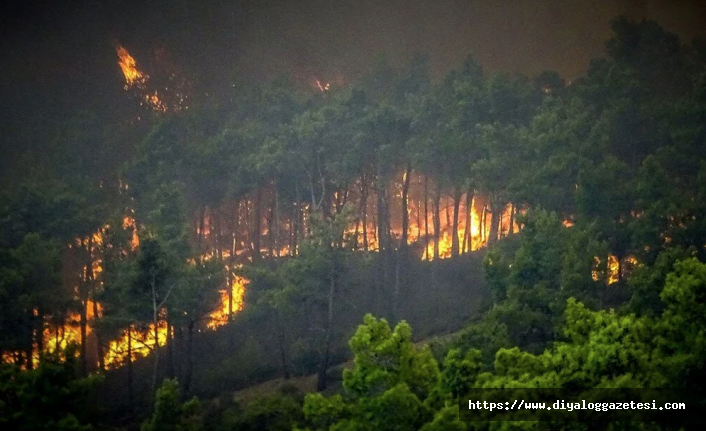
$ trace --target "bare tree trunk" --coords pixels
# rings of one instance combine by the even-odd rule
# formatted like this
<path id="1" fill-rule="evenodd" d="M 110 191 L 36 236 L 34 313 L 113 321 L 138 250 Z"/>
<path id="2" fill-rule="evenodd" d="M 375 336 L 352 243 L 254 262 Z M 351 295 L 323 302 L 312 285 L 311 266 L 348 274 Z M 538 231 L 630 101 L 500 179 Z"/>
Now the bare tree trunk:
<path id="1" fill-rule="evenodd" d="M 452 234 L 452 247 L 451 254 L 453 258 L 459 255 L 459 243 L 458 232 L 459 218 L 460 204 L 462 193 L 460 188 L 455 188 L 454 192 L 453 201 L 453 211 Z"/>
<path id="2" fill-rule="evenodd" d="M 421 206 L 422 208 L 421 201 L 418 195 L 417 194 L 416 207 L 416 217 L 417 237 L 417 241 L 420 239 L 421 235 L 421 228 L 422 224 L 421 219 Z"/>
<path id="3" fill-rule="evenodd" d="M 367 216 L 368 189 L 367 179 L 364 174 L 361 179 L 361 213 L 362 225 L 363 245 L 363 249 L 367 252 L 369 251 L 368 234 L 367 225 L 368 221 Z"/>
<path id="4" fill-rule="evenodd" d="M 282 368 L 283 376 L 286 380 L 290 378 L 290 374 L 286 352 L 286 346 L 284 340 L 284 325 L 280 310 L 276 310 L 276 321 L 277 329 L 276 327 L 278 349 L 280 353 L 280 359 Z"/>
<path id="5" fill-rule="evenodd" d="M 389 242 L 388 218 L 387 197 L 387 192 L 386 194 L 385 184 L 380 184 L 383 179 L 378 179 L 377 191 L 378 203 L 378 223 L 377 223 L 379 250 L 381 253 L 390 249 Z"/>
<path id="6" fill-rule="evenodd" d="M 488 245 L 491 246 L 498 242 L 498 226 L 499 224 L 498 215 L 501 219 L 502 211 L 498 209 L 498 205 L 494 203 L 491 203 L 491 211 L 490 209 L 491 216 L 490 229 L 488 241 Z"/>
<path id="7" fill-rule="evenodd" d="M 269 212 L 269 216 L 267 218 L 268 240 L 268 257 L 270 258 L 274 257 L 274 248 L 275 250 L 274 243 L 274 206 L 270 206 Z"/>
<path id="8" fill-rule="evenodd" d="M 326 374 L 328 370 L 331 344 L 332 340 L 333 326 L 333 319 L 334 315 L 333 311 L 334 301 L 334 296 L 336 288 L 336 264 L 331 264 L 330 280 L 330 284 L 328 296 L 328 304 L 327 323 L 325 339 L 325 347 L 324 354 L 319 371 L 317 385 L 317 390 L 322 391 L 326 389 L 327 383 Z"/>
<path id="9" fill-rule="evenodd" d="M 133 402 L 133 372 L 132 349 L 132 324 L 128 325 L 127 359 L 128 357 L 127 369 L 128 391 L 128 401 L 131 406 Z"/>
<path id="10" fill-rule="evenodd" d="M 166 330 L 167 332 L 166 337 L 167 359 L 167 373 L 170 378 L 174 378 L 175 376 L 173 344 L 172 331 L 171 332 L 172 327 L 170 323 L 170 314 L 167 310 L 166 317 Z"/>
<path id="11" fill-rule="evenodd" d="M 102 339 L 102 335 L 98 325 L 94 324 L 94 333 L 96 334 L 97 346 L 97 352 L 99 363 L 99 368 L 101 372 L 105 372 L 105 365 L 103 345 Z M 97 321 L 99 317 L 99 312 L 98 303 L 94 295 L 93 304 L 93 308 L 94 322 L 98 322 Z"/>
<path id="12" fill-rule="evenodd" d="M 514 230 L 515 218 L 516 208 L 514 204 L 511 204 L 510 216 L 509 225 L 509 233 L 511 234 L 515 233 Z"/>
<path id="13" fill-rule="evenodd" d="M 30 313 L 30 326 L 28 329 L 28 333 L 27 344 L 25 347 L 25 364 L 27 370 L 33 370 L 33 348 L 37 332 L 36 329 L 37 324 L 35 320 L 34 309 Z"/>
<path id="14" fill-rule="evenodd" d="M 35 316 L 34 325 L 34 335 L 36 346 L 36 351 L 37 355 L 41 355 L 45 348 L 44 341 L 44 326 L 45 322 L 43 317 L 45 313 L 44 313 L 42 309 L 38 309 Z"/>
<path id="15" fill-rule="evenodd" d="M 301 223 L 301 211 L 300 206 L 301 200 L 299 188 L 299 184 L 295 182 L 295 201 L 292 207 L 292 222 L 293 226 L 291 238 L 292 243 L 290 247 L 290 255 L 294 257 L 297 253 L 297 249 L 299 242 L 299 238 L 300 232 L 302 228 Z"/>
<path id="16" fill-rule="evenodd" d="M 184 380 L 184 392 L 188 394 L 190 389 L 193 373 L 193 368 L 194 363 L 193 358 L 193 331 L 195 322 L 191 319 L 188 324 L 187 331 L 187 367 Z"/>
<path id="17" fill-rule="evenodd" d="M 205 217 L 206 207 L 205 205 L 200 208 L 199 221 L 198 249 L 199 253 L 203 252 L 203 244 L 205 237 Z"/>
<path id="18" fill-rule="evenodd" d="M 154 337 L 155 339 L 153 355 L 154 356 L 153 369 L 152 390 L 152 394 L 156 393 L 158 377 L 159 355 L 158 323 L 158 312 L 157 299 L 156 282 L 156 278 L 154 274 L 152 274 L 151 287 L 152 292 L 153 312 Z"/>
<path id="19" fill-rule="evenodd" d="M 254 206 L 254 210 L 253 247 L 253 253 L 252 258 L 253 262 L 259 262 L 261 258 L 261 214 L 260 210 L 261 202 L 261 190 L 259 186 L 256 189 Z"/>
<path id="20" fill-rule="evenodd" d="M 281 257 L 281 252 L 280 237 L 280 221 L 279 198 L 279 194 L 277 188 L 275 184 L 274 192 L 275 196 L 274 197 L 274 222 L 273 231 L 270 233 L 273 234 L 273 240 L 275 251 L 277 257 Z"/>
<path id="21" fill-rule="evenodd" d="M 467 252 L 472 251 L 472 229 L 473 221 L 472 217 L 473 213 L 472 211 L 473 203 L 473 189 L 469 189 L 469 190 L 466 194 L 466 224 L 464 234 L 464 238 L 463 253 Z"/>
<path id="22" fill-rule="evenodd" d="M 429 199 L 428 194 L 428 177 L 429 176 L 425 175 L 424 186 L 424 210 L 425 240 L 425 257 L 428 262 L 429 259 L 429 233 L 428 210 L 428 203 Z"/>
<path id="23" fill-rule="evenodd" d="M 409 217 L 408 206 L 408 201 L 409 191 L 411 172 L 411 165 L 408 164 L 404 173 L 403 179 L 402 196 L 402 229 L 400 245 L 400 250 L 406 250 L 408 242 Z"/>
<path id="24" fill-rule="evenodd" d="M 440 208 L 441 192 L 438 184 L 436 187 L 434 199 L 433 203 L 433 207 L 434 215 L 433 213 L 434 233 L 434 246 L 433 257 L 436 261 L 439 257 L 439 246 L 441 225 L 440 216 Z"/>
<path id="25" fill-rule="evenodd" d="M 233 234 L 231 249 L 231 254 L 229 260 L 227 275 L 227 281 L 228 303 L 228 321 L 232 321 L 233 311 L 233 297 L 232 282 L 234 266 L 236 255 L 236 235 L 234 230 Z"/>
<path id="26" fill-rule="evenodd" d="M 92 235 L 89 235 L 86 243 L 86 248 L 87 256 L 84 270 L 83 279 L 80 284 L 81 284 L 79 301 L 81 305 L 80 314 L 80 329 L 81 341 L 80 345 L 81 365 L 81 371 L 84 376 L 88 374 L 87 343 L 87 317 L 88 295 L 88 287 L 92 270 L 91 248 L 92 246 Z"/>
<path id="27" fill-rule="evenodd" d="M 487 205 L 484 205 L 481 214 L 481 222 L 480 220 L 481 228 L 481 244 L 485 244 L 487 239 L 486 228 L 486 219 Z"/>

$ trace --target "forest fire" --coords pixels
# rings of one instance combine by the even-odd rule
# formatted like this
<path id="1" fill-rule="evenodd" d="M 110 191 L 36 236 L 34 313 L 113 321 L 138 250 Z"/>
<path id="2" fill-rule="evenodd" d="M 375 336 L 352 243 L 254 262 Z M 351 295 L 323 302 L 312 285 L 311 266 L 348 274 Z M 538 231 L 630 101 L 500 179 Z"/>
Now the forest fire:
<path id="1" fill-rule="evenodd" d="M 598 257 L 594 257 L 594 268 L 592 271 L 592 278 L 594 281 L 605 280 L 606 284 L 610 285 L 619 282 L 635 268 L 640 265 L 639 261 L 633 256 L 629 255 L 621 259 L 611 253 L 607 258 L 606 265 L 603 272 L 600 268 L 603 263 L 602 259 Z"/>
<path id="2" fill-rule="evenodd" d="M 23 431 L 67 429 L 125 430 L 330 429 L 468 429 L 464 420 L 571 420 L 621 429 L 623 420 L 648 421 L 647 428 L 692 429 L 699 420 L 706 325 L 706 93 L 703 16 L 687 1 L 656 7 L 653 2 L 605 1 L 603 5 L 545 4 L 510 8 L 457 1 L 440 8 L 433 2 L 373 2 L 359 7 L 278 2 L 275 8 L 252 2 L 151 2 L 103 8 L 23 6 L 3 28 L 9 61 L 0 90 L 9 111 L 0 117 L 3 146 L 0 181 L 0 429 Z M 612 407 L 640 397 L 639 388 L 653 388 L 652 413 L 556 412 L 556 418 L 497 415 L 448 403 L 469 387 L 525 388 L 529 385 L 561 388 L 567 401 L 595 400 L 595 389 L 637 386 L 639 390 L 598 397 Z M 116 42 L 105 47 L 106 29 Z"/>
<path id="3" fill-rule="evenodd" d="M 144 73 L 137 69 L 136 61 L 122 45 L 117 45 L 116 50 L 119 60 L 119 64 L 120 66 L 126 81 L 125 88 L 127 90 L 134 86 L 140 88 L 144 88 L 145 85 L 148 78 Z"/>
<path id="4" fill-rule="evenodd" d="M 139 237 L 137 232 L 137 228 L 135 220 L 132 216 L 126 215 L 123 219 L 123 229 L 127 231 L 132 233 L 130 240 L 130 247 L 132 251 L 136 250 L 139 246 Z"/>
<path id="5" fill-rule="evenodd" d="M 157 90 L 153 91 L 148 90 L 147 86 L 150 76 L 138 69 L 136 61 L 123 45 L 117 45 L 116 52 L 119 59 L 118 63 L 121 69 L 125 79 L 125 85 L 124 87 L 126 91 L 132 91 L 139 96 L 141 106 L 146 106 L 154 111 L 163 113 L 167 111 L 167 105 L 159 96 Z"/>
<path id="6" fill-rule="evenodd" d="M 110 341 L 104 360 L 107 368 L 117 368 L 125 364 L 129 360 L 133 361 L 148 356 L 154 349 L 157 341 L 159 347 L 166 345 L 168 337 L 167 322 L 163 320 L 159 322 L 157 330 L 157 339 L 155 343 L 155 335 L 154 324 L 150 324 L 139 327 L 135 325 L 131 325 L 126 329 L 122 330 L 121 335 L 117 340 Z"/>
<path id="7" fill-rule="evenodd" d="M 71 312 L 61 324 L 54 324 L 48 322 L 44 329 L 44 348 L 46 352 L 64 351 L 70 344 L 80 344 L 81 340 L 81 330 L 80 325 L 81 317 L 79 313 Z M 86 317 L 88 321 L 94 321 L 94 305 L 98 312 L 100 318 L 101 308 L 100 303 L 95 303 L 91 300 L 88 300 L 85 305 L 86 311 Z M 91 325 L 87 325 L 86 330 L 86 336 L 90 335 L 92 331 Z"/>
<path id="8" fill-rule="evenodd" d="M 382 191 L 370 184 L 358 183 L 330 194 L 330 207 L 323 212 L 341 213 L 344 207 L 356 208 L 343 235 L 352 242 L 355 250 L 371 252 L 379 251 L 383 241 L 386 248 L 399 248 L 404 237 L 413 255 L 424 260 L 452 258 L 455 246 L 457 255 L 479 250 L 491 241 L 491 235 L 497 235 L 496 239 L 520 231 L 515 215 L 524 211 L 509 203 L 493 215 L 489 202 L 480 194 L 462 193 L 451 196 L 442 192 L 428 177 L 412 172 L 410 176 L 404 204 L 400 190 L 405 181 L 405 173 L 401 173 Z M 275 190 L 270 186 L 243 197 L 241 201 L 215 209 L 209 208 L 199 211 L 199 219 L 194 226 L 197 237 L 201 238 L 207 254 L 233 258 L 241 264 L 252 261 L 254 255 L 272 257 L 291 256 L 297 253 L 299 240 L 309 231 L 307 206 L 291 207 L 291 211 L 283 212 Z M 384 202 L 378 194 L 384 192 L 387 197 Z M 438 231 L 438 256 L 435 251 Z M 386 219 L 380 220 L 381 208 Z M 406 224 L 406 236 L 402 231 Z M 458 237 L 455 245 L 453 235 Z M 406 221 L 403 216 L 406 206 Z"/>
<path id="9" fill-rule="evenodd" d="M 234 313 L 242 310 L 244 306 L 245 287 L 249 281 L 243 277 L 239 276 L 234 276 L 231 285 L 230 292 L 226 289 L 220 291 L 221 295 L 221 303 L 219 309 L 210 314 L 207 326 L 210 329 L 216 329 L 221 326 L 226 324 Z"/>

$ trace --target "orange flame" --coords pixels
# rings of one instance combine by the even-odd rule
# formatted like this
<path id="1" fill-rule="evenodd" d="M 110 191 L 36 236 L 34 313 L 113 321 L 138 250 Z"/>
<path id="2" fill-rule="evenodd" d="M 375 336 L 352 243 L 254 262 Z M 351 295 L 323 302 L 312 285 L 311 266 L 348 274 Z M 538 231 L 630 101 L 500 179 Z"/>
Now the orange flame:
<path id="1" fill-rule="evenodd" d="M 154 349 L 156 343 L 159 347 L 167 344 L 167 326 L 165 321 L 159 321 L 157 329 L 157 339 L 155 343 L 155 337 L 154 324 L 147 325 L 143 328 L 138 328 L 134 325 L 131 325 L 126 329 L 121 332 L 121 337 L 116 340 L 110 342 L 104 360 L 107 368 L 117 368 L 125 364 L 129 358 L 133 360 L 148 356 Z"/>
<path id="2" fill-rule="evenodd" d="M 149 76 L 137 69 L 136 61 L 122 45 L 118 45 L 116 49 L 119 60 L 118 64 L 120 66 L 126 81 L 125 89 L 128 89 L 133 86 L 144 86 Z"/>
<path id="3" fill-rule="evenodd" d="M 231 286 L 230 292 L 226 289 L 221 290 L 221 301 L 220 308 L 209 315 L 210 319 L 207 324 L 208 329 L 215 329 L 227 323 L 232 314 L 242 310 L 244 306 L 245 287 L 250 281 L 241 276 L 234 276 Z M 232 294 L 232 310 L 229 309 L 230 297 Z"/>
<path id="4" fill-rule="evenodd" d="M 130 54 L 121 44 L 116 47 L 116 52 L 119 59 L 118 63 L 124 75 L 126 83 L 124 87 L 127 90 L 135 89 L 139 90 L 141 100 L 140 105 L 146 106 L 155 111 L 163 113 L 167 111 L 167 106 L 160 98 L 157 91 L 151 92 L 146 89 L 146 85 L 149 80 L 149 75 L 139 70 L 135 59 Z"/>

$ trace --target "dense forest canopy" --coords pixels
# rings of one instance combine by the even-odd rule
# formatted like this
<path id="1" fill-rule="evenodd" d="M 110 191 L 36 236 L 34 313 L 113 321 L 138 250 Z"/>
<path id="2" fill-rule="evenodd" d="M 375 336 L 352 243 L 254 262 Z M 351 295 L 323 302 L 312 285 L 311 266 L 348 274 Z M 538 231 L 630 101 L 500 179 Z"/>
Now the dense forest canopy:
<path id="1" fill-rule="evenodd" d="M 687 43 L 652 21 L 614 18 L 605 57 L 592 61 L 586 75 L 568 82 L 553 70 L 527 76 L 487 72 L 472 55 L 442 78 L 433 80 L 427 55 L 418 54 L 403 68 L 380 58 L 359 81 L 343 83 L 334 79 L 304 88 L 285 77 L 257 85 L 242 83 L 215 98 L 201 98 L 187 76 L 165 63 L 148 74 L 128 48 L 116 42 L 115 51 L 131 110 L 118 116 L 82 109 L 48 133 L 48 145 L 26 149 L 23 172 L 3 189 L 0 208 L 0 424 L 15 429 L 105 429 L 182 430 L 288 429 L 329 430 L 440 430 L 532 428 L 535 424 L 461 422 L 456 399 L 470 388 L 518 387 L 543 388 L 680 387 L 703 393 L 706 311 L 706 55 L 704 42 Z M 247 403 L 233 401 L 231 391 L 270 378 L 315 375 L 317 392 L 305 396 L 290 387 Z M 422 348 L 415 346 L 407 319 L 418 321 L 428 337 L 463 327 L 455 336 Z M 682 424 L 642 423 L 636 429 L 679 428 Z M 341 375 L 339 365 L 352 357 L 354 361 Z M 591 424 L 572 424 L 572 428 L 591 429 Z M 232 386 L 233 373 L 245 376 Z"/>

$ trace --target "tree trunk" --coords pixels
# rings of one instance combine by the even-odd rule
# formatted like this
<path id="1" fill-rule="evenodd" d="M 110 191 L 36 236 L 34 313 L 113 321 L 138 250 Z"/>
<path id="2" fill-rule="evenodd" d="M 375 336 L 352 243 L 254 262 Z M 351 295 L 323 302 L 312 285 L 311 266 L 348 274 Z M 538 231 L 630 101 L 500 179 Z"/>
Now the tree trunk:
<path id="1" fill-rule="evenodd" d="M 402 196 L 402 221 L 401 219 L 402 228 L 400 246 L 400 250 L 404 250 L 407 248 L 408 240 L 409 217 L 408 206 L 408 201 L 409 191 L 411 172 L 411 166 L 408 164 L 404 173 L 403 179 Z"/>
<path id="2" fill-rule="evenodd" d="M 486 219 L 487 205 L 484 205 L 481 213 L 481 217 L 480 224 L 481 228 L 480 232 L 481 238 L 481 244 L 485 244 L 487 239 L 486 226 Z"/>
<path id="3" fill-rule="evenodd" d="M 292 204 L 290 210 L 290 222 L 288 232 L 288 239 L 287 237 L 289 248 L 289 256 L 294 256 L 295 248 L 295 241 L 297 226 L 297 217 L 296 212 L 297 204 L 296 202 Z"/>
<path id="4" fill-rule="evenodd" d="M 187 329 L 187 367 L 184 380 L 184 393 L 189 393 L 191 383 L 193 374 L 193 337 L 194 321 L 190 319 Z"/>
<path id="5" fill-rule="evenodd" d="M 464 253 L 472 251 L 472 231 L 473 221 L 472 217 L 473 197 L 473 191 L 474 190 L 470 189 L 466 194 L 466 224 L 464 232 L 464 240 L 463 251 Z"/>
<path id="6" fill-rule="evenodd" d="M 490 212 L 491 216 L 490 229 L 488 240 L 488 245 L 491 246 L 498 242 L 498 227 L 499 223 L 498 216 L 503 213 L 498 209 L 498 205 L 492 204 Z"/>
<path id="7" fill-rule="evenodd" d="M 261 257 L 261 214 L 260 210 L 261 200 L 261 191 L 259 186 L 256 189 L 254 207 L 254 212 L 253 245 L 253 249 L 252 262 L 259 262 Z"/>
<path id="8" fill-rule="evenodd" d="M 514 230 L 514 224 L 516 208 L 514 204 L 511 204 L 510 216 L 509 225 L 509 233 L 511 234 L 515 233 Z"/>
<path id="9" fill-rule="evenodd" d="M 385 251 L 389 250 L 389 239 L 387 205 L 385 184 L 379 184 L 383 180 L 378 179 L 377 191 L 378 203 L 378 244 L 379 250 L 382 254 Z"/>
<path id="10" fill-rule="evenodd" d="M 167 332 L 166 337 L 167 359 L 167 373 L 170 378 L 175 378 L 173 343 L 172 334 L 172 327 L 170 323 L 170 314 L 167 310 L 166 317 L 166 330 Z"/>
<path id="11" fill-rule="evenodd" d="M 153 312 L 153 320 L 152 322 L 154 326 L 154 349 L 153 354 L 154 358 L 153 367 L 152 392 L 153 396 L 156 393 L 158 377 L 159 365 L 159 350 L 158 327 L 158 313 L 157 300 L 156 281 L 155 276 L 156 275 L 152 274 L 151 287 L 152 292 Z"/>
<path id="12" fill-rule="evenodd" d="M 335 264 L 331 264 L 330 285 L 328 296 L 328 307 L 324 354 L 322 360 L 319 371 L 317 385 L 317 391 L 322 391 L 326 389 L 327 383 L 326 374 L 328 370 L 331 344 L 332 340 L 333 326 L 333 316 L 334 297 L 336 286 L 336 268 Z"/>
<path id="13" fill-rule="evenodd" d="M 367 253 L 369 251 L 368 234 L 367 226 L 368 222 L 367 215 L 368 189 L 367 181 L 364 174 L 361 179 L 361 199 L 360 208 L 362 224 L 363 248 Z"/>
<path id="14" fill-rule="evenodd" d="M 86 376 L 88 372 L 87 343 L 87 318 L 88 296 L 89 287 L 92 271 L 92 260 L 91 256 L 92 240 L 92 235 L 89 235 L 85 243 L 87 256 L 84 268 L 83 280 L 81 280 L 79 291 L 79 301 L 81 305 L 81 308 L 79 312 L 80 320 L 80 336 L 81 338 L 80 345 L 81 369 L 82 375 Z"/>
<path id="15" fill-rule="evenodd" d="M 439 257 L 439 247 L 441 223 L 440 218 L 440 204 L 441 196 L 440 187 L 437 185 L 436 187 L 433 204 L 433 208 L 434 214 L 433 213 L 434 235 L 434 246 L 433 257 L 436 261 Z"/>
<path id="16" fill-rule="evenodd" d="M 233 299 L 232 282 L 234 265 L 235 261 L 236 241 L 235 233 L 233 233 L 232 243 L 231 250 L 231 256 L 229 259 L 229 263 L 226 278 L 228 284 L 226 286 L 228 294 L 228 321 L 232 320 L 233 312 Z"/>
<path id="17" fill-rule="evenodd" d="M 428 177 L 429 176 L 425 175 L 424 186 L 424 215 L 425 237 L 425 257 L 428 262 L 429 259 L 429 232 L 428 209 L 428 199 L 429 201 L 428 192 Z"/>
<path id="18" fill-rule="evenodd" d="M 36 325 L 34 313 L 34 309 L 30 313 L 30 324 L 28 337 L 27 341 L 27 345 L 25 347 L 25 364 L 27 370 L 33 370 L 33 348 L 35 340 L 36 334 Z"/>
<path id="19" fill-rule="evenodd" d="M 127 358 L 128 358 L 127 369 L 128 393 L 128 401 L 130 405 L 132 405 L 133 399 L 133 372 L 132 349 L 132 323 L 128 327 Z"/>
<path id="20" fill-rule="evenodd" d="M 462 195 L 460 188 L 455 188 L 454 192 L 453 201 L 454 208 L 453 209 L 452 234 L 452 245 L 451 256 L 455 257 L 459 255 L 459 244 L 458 231 L 459 219 L 460 203 Z"/>
<path id="21" fill-rule="evenodd" d="M 401 276 L 401 267 L 405 258 L 406 254 L 406 248 L 401 248 L 398 252 L 395 259 L 395 279 L 393 295 L 392 308 L 392 320 L 396 323 L 399 319 L 399 300 L 400 296 Z"/>
<path id="22" fill-rule="evenodd" d="M 199 221 L 198 249 L 200 254 L 203 250 L 203 244 L 205 237 L 205 219 L 206 207 L 205 205 L 200 208 Z"/>
<path id="23" fill-rule="evenodd" d="M 278 309 L 276 312 L 277 335 L 277 339 L 278 349 L 280 353 L 280 359 L 282 368 L 283 376 L 286 380 L 290 378 L 290 374 L 286 352 L 286 348 L 284 340 L 284 327 L 283 320 L 281 314 Z"/>
<path id="24" fill-rule="evenodd" d="M 274 257 L 275 244 L 274 243 L 274 206 L 270 206 L 269 215 L 267 218 L 268 239 L 267 243 L 268 249 L 268 257 L 270 258 Z"/>
<path id="25" fill-rule="evenodd" d="M 417 240 L 418 242 L 421 237 L 421 228 L 422 224 L 421 217 L 421 212 L 420 210 L 422 206 L 418 195 L 417 193 L 416 208 L 416 228 L 417 230 L 416 235 Z"/>
<path id="26" fill-rule="evenodd" d="M 94 324 L 94 333 L 96 334 L 97 346 L 97 352 L 99 363 L 99 368 L 101 372 L 105 372 L 104 349 L 103 351 L 102 336 L 101 332 L 99 329 L 99 325 Z M 93 307 L 94 323 L 98 321 L 99 313 L 98 304 L 94 295 L 93 303 Z"/>
<path id="27" fill-rule="evenodd" d="M 279 197 L 278 190 L 275 184 L 274 195 L 274 220 L 273 231 L 269 232 L 273 235 L 273 241 L 275 252 L 277 257 L 282 257 L 280 252 L 281 248 L 279 235 L 280 233 L 280 218 L 279 201 Z"/>

